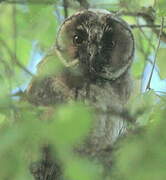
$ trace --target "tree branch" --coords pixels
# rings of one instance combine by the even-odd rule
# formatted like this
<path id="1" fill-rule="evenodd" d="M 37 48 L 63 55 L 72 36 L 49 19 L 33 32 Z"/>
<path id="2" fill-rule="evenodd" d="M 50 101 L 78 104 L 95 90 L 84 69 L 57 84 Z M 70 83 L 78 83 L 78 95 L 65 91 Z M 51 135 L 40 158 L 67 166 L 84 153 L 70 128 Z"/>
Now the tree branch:
<path id="1" fill-rule="evenodd" d="M 6 0 L 0 0 L 0 3 L 4 2 Z"/>
<path id="2" fill-rule="evenodd" d="M 0 42 L 5 48 L 9 54 L 12 62 L 13 62 L 19 67 L 25 71 L 25 72 L 31 76 L 35 76 L 33 74 L 20 63 L 18 59 L 15 55 L 10 49 L 4 40 L 0 38 Z"/>
<path id="3" fill-rule="evenodd" d="M 80 4 L 80 6 L 86 9 L 88 9 L 90 5 L 89 4 L 87 1 L 88 0 L 75 0 L 78 1 Z"/>
<path id="4" fill-rule="evenodd" d="M 63 1 L 64 15 L 66 19 L 68 16 L 68 1 L 67 0 L 63 0 Z"/>
<path id="5" fill-rule="evenodd" d="M 134 24 L 129 26 L 132 28 L 159 28 L 162 26 L 160 25 L 154 24 L 150 24 L 140 25 Z M 166 28 L 166 24 L 164 27 L 163 25 L 163 29 Z"/>
<path id="6" fill-rule="evenodd" d="M 54 4 L 57 2 L 54 0 L 0 0 L 0 4 L 2 2 L 13 4 L 12 3 L 24 4 L 28 3 L 35 4 L 43 4 L 47 5 Z"/>
<path id="7" fill-rule="evenodd" d="M 154 60 L 152 70 L 149 78 L 148 83 L 146 87 L 146 90 L 149 90 L 150 88 L 151 81 L 153 74 L 155 66 L 156 63 L 158 50 L 160 46 L 161 38 L 163 30 L 164 22 L 164 18 L 162 17 L 161 23 L 161 27 L 159 33 L 159 38 L 157 48 L 156 48 Z"/>
<path id="8" fill-rule="evenodd" d="M 118 16 L 126 16 L 141 17 L 145 20 L 147 24 L 146 27 L 152 28 L 151 29 L 159 38 L 160 30 L 156 29 L 159 28 L 159 25 L 156 25 L 154 24 L 155 20 L 155 13 L 154 9 L 153 9 L 149 7 L 150 8 L 144 8 L 143 11 L 139 12 L 134 12 L 120 11 L 122 12 L 118 13 Z M 163 30 L 160 37 L 162 41 L 166 43 L 166 34 Z M 136 27 L 132 27 L 135 28 L 138 26 L 134 25 L 132 25 Z M 166 26 L 162 27 L 165 28 Z M 145 26 L 144 24 L 143 26 Z"/>
<path id="9" fill-rule="evenodd" d="M 154 21 L 154 17 L 151 16 L 153 15 L 151 15 L 146 12 L 135 12 L 121 11 L 122 12 L 118 12 L 118 16 L 127 16 L 140 17 L 147 18 L 152 21 Z"/>

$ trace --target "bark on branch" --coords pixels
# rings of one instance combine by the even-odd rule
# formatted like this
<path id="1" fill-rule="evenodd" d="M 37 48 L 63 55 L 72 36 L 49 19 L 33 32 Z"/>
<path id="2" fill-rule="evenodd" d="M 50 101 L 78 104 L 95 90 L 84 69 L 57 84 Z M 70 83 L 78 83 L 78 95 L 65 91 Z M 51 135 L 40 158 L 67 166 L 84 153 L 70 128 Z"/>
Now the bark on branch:
<path id="1" fill-rule="evenodd" d="M 119 13 L 117 14 L 120 16 L 126 16 L 141 17 L 145 20 L 147 24 L 146 25 L 132 25 L 131 27 L 133 26 L 133 28 L 141 26 L 143 27 L 147 27 L 151 28 L 151 30 L 155 33 L 158 38 L 160 33 L 159 27 L 160 29 L 160 25 L 156 25 L 155 22 L 155 15 L 156 17 L 155 13 L 154 8 L 153 10 L 150 6 L 149 8 L 144 8 L 143 11 L 138 12 L 134 12 L 122 11 Z M 166 34 L 163 30 L 161 33 L 161 37 L 160 37 L 162 41 L 166 43 Z M 165 27 L 166 26 L 162 27 L 165 28 Z"/>

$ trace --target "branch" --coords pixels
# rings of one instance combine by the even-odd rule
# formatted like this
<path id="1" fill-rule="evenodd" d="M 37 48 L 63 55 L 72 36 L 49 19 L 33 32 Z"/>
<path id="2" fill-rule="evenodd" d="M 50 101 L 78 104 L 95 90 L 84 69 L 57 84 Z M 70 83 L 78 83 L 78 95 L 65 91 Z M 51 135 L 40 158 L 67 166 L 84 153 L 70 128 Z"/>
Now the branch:
<path id="1" fill-rule="evenodd" d="M 15 93 L 10 94 L 11 97 L 20 97 L 22 100 L 27 98 L 25 97 L 27 96 L 25 91 L 23 91 L 20 89 Z"/>
<path id="2" fill-rule="evenodd" d="M 0 0 L 0 3 L 4 2 L 6 0 Z"/>
<path id="3" fill-rule="evenodd" d="M 35 76 L 33 74 L 20 63 L 18 59 L 15 55 L 14 53 L 13 55 L 13 53 L 8 46 L 4 40 L 0 38 L 0 42 L 5 48 L 8 52 L 11 58 L 11 61 L 15 63 L 16 65 L 22 69 L 28 74 L 31 76 Z"/>
<path id="4" fill-rule="evenodd" d="M 134 24 L 129 26 L 132 28 L 160 28 L 162 26 L 160 25 L 152 24 L 138 25 Z M 163 29 L 166 28 L 166 24 L 164 27 L 163 25 Z"/>
<path id="5" fill-rule="evenodd" d="M 151 20 L 152 21 L 154 21 L 154 18 L 151 16 L 153 15 L 151 15 L 146 12 L 132 12 L 122 11 L 117 13 L 119 14 L 117 15 L 122 16 L 127 16 L 140 17 L 147 18 Z"/>
<path id="6" fill-rule="evenodd" d="M 152 69 L 149 79 L 146 89 L 147 90 L 151 89 L 150 88 L 151 81 L 153 74 L 156 62 L 157 58 L 157 54 L 159 49 L 161 40 L 161 36 L 163 31 L 164 22 L 164 18 L 162 17 L 161 23 L 161 27 L 159 33 L 159 38 L 157 48 L 156 48 L 154 60 Z"/>
<path id="7" fill-rule="evenodd" d="M 14 57 L 14 61 L 12 62 L 16 61 L 17 47 L 17 28 L 16 15 L 17 15 L 16 12 L 16 4 L 14 4 L 13 7 L 13 12 L 12 10 L 13 15 L 12 13 L 13 23 L 13 39 L 14 43 L 13 41 L 14 47 L 14 54 L 13 52 Z"/>
<path id="8" fill-rule="evenodd" d="M 77 1 L 81 4 L 79 5 L 83 7 L 83 8 L 88 9 L 90 5 L 89 4 L 87 1 L 88 0 L 75 0 Z"/>
<path id="9" fill-rule="evenodd" d="M 157 91 L 159 90 L 155 91 L 154 89 L 154 92 L 159 93 L 165 95 L 166 95 L 166 92 L 164 91 Z"/>
<path id="10" fill-rule="evenodd" d="M 12 71 L 10 67 L 7 62 L 3 59 L 2 58 L 1 56 L 0 58 L 0 63 L 2 63 L 5 69 L 6 74 L 12 76 Z"/>
<path id="11" fill-rule="evenodd" d="M 43 4 L 47 5 L 54 4 L 57 2 L 53 0 L 0 0 L 0 4 L 2 2 L 13 4 L 12 3 L 16 4 L 14 3 L 20 4 L 24 4 L 28 3 L 35 4 Z"/>
<path id="12" fill-rule="evenodd" d="M 154 50 L 155 52 L 156 47 L 154 46 L 152 42 L 154 42 L 152 40 L 153 36 L 153 32 L 151 32 L 151 36 L 150 37 L 146 35 L 145 31 L 140 27 L 138 27 L 140 31 L 144 37 L 149 43 L 150 47 L 149 45 L 149 51 L 151 46 Z M 138 19 L 137 20 L 137 25 L 140 25 Z M 146 57 L 148 57 L 149 56 L 149 52 L 146 53 L 148 53 Z M 160 26 L 161 28 L 161 25 Z"/>
<path id="13" fill-rule="evenodd" d="M 144 7 L 143 12 L 132 12 L 122 11 L 119 13 L 118 11 L 118 16 L 128 16 L 141 17 L 145 20 L 147 24 L 146 27 L 152 28 L 151 29 L 159 38 L 160 30 L 156 29 L 159 28 L 159 25 L 155 25 L 154 23 L 155 19 L 155 13 L 154 8 L 153 10 L 150 6 L 149 8 L 145 8 Z M 162 41 L 166 43 L 166 34 L 163 30 L 160 37 Z M 165 28 L 166 26 L 162 27 Z"/>
<path id="14" fill-rule="evenodd" d="M 149 16 L 145 16 L 143 17 L 145 21 L 146 21 L 148 25 L 153 26 L 151 27 L 153 28 L 151 28 L 154 33 L 159 37 L 160 37 L 162 41 L 166 43 L 166 34 L 163 30 L 163 28 L 166 26 L 162 27 L 162 32 L 159 31 L 161 30 L 156 29 L 158 28 L 153 27 L 155 25 L 154 22 L 154 17 L 152 20 L 152 15 L 150 18 L 150 14 Z"/>
<path id="15" fill-rule="evenodd" d="M 65 18 L 69 17 L 68 16 L 68 1 L 67 0 L 63 0 L 64 14 Z"/>

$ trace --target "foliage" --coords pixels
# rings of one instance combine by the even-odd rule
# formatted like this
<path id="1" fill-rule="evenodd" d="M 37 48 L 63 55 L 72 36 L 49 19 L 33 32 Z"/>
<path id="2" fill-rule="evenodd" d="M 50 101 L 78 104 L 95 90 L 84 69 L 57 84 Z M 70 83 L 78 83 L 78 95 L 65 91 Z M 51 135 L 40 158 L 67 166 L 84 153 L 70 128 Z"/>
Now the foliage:
<path id="1" fill-rule="evenodd" d="M 149 179 L 153 180 L 158 179 L 164 180 L 166 177 L 165 166 L 166 168 L 165 148 L 166 150 L 166 137 L 165 128 L 166 124 L 165 120 L 166 114 L 166 110 L 165 101 L 156 104 L 149 116 L 149 120 L 146 126 L 137 131 L 133 134 L 128 137 L 120 146 L 119 151 L 115 153 L 116 163 L 114 174 L 114 179 L 135 180 L 141 180 L 139 179 L 145 180 Z"/>
<path id="2" fill-rule="evenodd" d="M 63 18 L 63 7 L 60 0 L 52 1 L 47 1 L 41 0 L 40 3 L 33 3 L 39 1 L 35 0 L 28 3 L 9 3 L 7 1 L 0 1 L 0 82 L 0 157 L 0 179 L 26 180 L 32 179 L 28 169 L 30 163 L 39 158 L 40 154 L 40 146 L 45 143 L 51 142 L 65 166 L 65 176 L 71 179 L 85 180 L 101 179 L 102 167 L 91 162 L 86 159 L 81 159 L 72 154 L 71 147 L 85 137 L 91 125 L 93 114 L 93 110 L 86 106 L 80 103 L 72 102 L 54 107 L 36 107 L 26 102 L 23 97 L 20 101 L 17 97 L 11 95 L 13 91 L 25 85 L 32 76 L 30 72 L 33 69 L 28 66 L 38 61 L 37 56 L 40 52 L 45 53 L 54 44 L 56 35 L 60 22 Z M 109 179 L 129 180 L 166 179 L 166 174 L 165 170 L 166 164 L 166 158 L 165 154 L 166 144 L 166 133 L 165 129 L 166 125 L 165 119 L 166 115 L 166 97 L 160 94 L 156 94 L 155 90 L 142 94 L 136 91 L 128 105 L 128 109 L 130 116 L 134 118 L 135 122 L 128 122 L 131 126 L 131 135 L 118 143 L 119 150 L 114 157 L 115 164 L 112 175 Z M 125 0 L 110 0 L 100 1 L 89 0 L 90 6 L 98 8 L 102 7 L 108 10 L 121 12 L 124 19 L 130 24 L 146 24 L 146 19 L 131 13 L 142 12 L 146 13 L 148 7 L 153 7 L 155 13 L 155 24 L 161 24 L 161 18 L 166 14 L 166 4 L 165 0 L 160 0 L 156 1 L 150 0 L 133 1 Z M 153 62 L 158 41 L 158 34 L 151 28 L 139 28 L 133 29 L 136 42 L 136 51 L 134 63 L 131 70 L 135 85 L 141 80 L 143 71 L 147 64 Z M 163 39 L 161 45 L 157 53 L 157 60 L 158 70 L 163 80 L 166 78 L 165 67 L 166 67 L 165 54 L 166 43 Z M 79 3 L 75 0 L 68 2 L 68 13 L 74 13 L 79 7 Z M 34 57 L 34 51 L 36 51 L 35 58 Z M 162 32 L 165 33 L 165 28 Z M 127 14 L 123 12 L 130 12 Z"/>

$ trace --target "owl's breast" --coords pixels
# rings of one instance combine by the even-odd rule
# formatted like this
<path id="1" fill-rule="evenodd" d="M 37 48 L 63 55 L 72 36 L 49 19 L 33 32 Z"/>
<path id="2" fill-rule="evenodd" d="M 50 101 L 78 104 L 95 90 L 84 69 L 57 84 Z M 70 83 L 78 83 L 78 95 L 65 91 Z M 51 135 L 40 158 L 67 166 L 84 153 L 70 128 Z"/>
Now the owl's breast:
<path id="1" fill-rule="evenodd" d="M 78 96 L 77 100 L 84 100 L 88 101 L 90 105 L 96 109 L 99 109 L 104 112 L 110 111 L 112 109 L 122 109 L 124 103 L 122 100 L 122 98 L 123 94 L 120 95 L 112 85 L 112 84 L 108 82 L 109 83 L 104 83 L 100 85 L 98 84 L 84 84 L 84 88 L 83 86 L 78 92 Z"/>
<path id="2" fill-rule="evenodd" d="M 84 89 L 79 90 L 78 97 L 79 100 L 86 100 L 90 106 L 94 108 L 95 112 L 95 116 L 93 125 L 90 131 L 89 135 L 85 144 L 82 148 L 82 151 L 87 154 L 94 156 L 98 155 L 102 152 L 106 150 L 111 147 L 118 137 L 126 131 L 126 125 L 123 119 L 119 114 L 123 111 L 124 105 L 124 104 L 121 100 L 120 96 L 116 93 L 110 83 L 107 83 L 102 86 L 96 85 L 95 84 L 91 85 L 88 89 Z M 88 93 L 85 91 L 89 91 Z"/>

